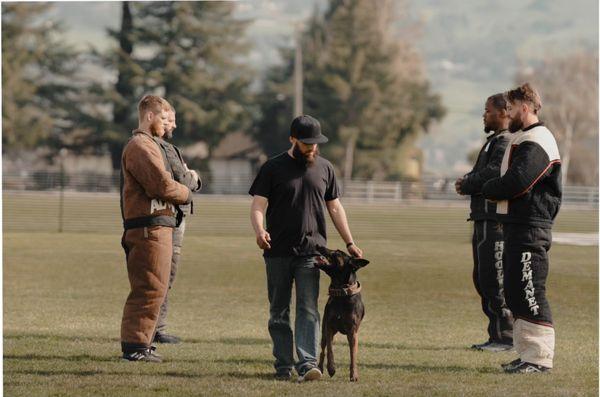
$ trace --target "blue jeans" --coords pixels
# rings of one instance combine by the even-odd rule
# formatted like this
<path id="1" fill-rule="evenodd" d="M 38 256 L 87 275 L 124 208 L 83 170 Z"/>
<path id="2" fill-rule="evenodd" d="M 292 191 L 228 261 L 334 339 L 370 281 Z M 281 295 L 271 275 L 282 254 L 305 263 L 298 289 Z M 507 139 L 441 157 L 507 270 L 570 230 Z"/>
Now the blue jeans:
<path id="1" fill-rule="evenodd" d="M 290 309 L 292 286 L 295 279 L 296 290 L 295 342 L 296 346 L 297 361 L 295 367 L 298 374 L 302 375 L 309 369 L 317 366 L 317 352 L 320 333 L 320 316 L 318 310 L 319 278 L 319 271 L 314 265 L 315 257 L 277 257 L 273 258 L 265 257 L 270 308 L 270 316 L 268 327 L 273 343 L 274 366 L 277 372 L 291 371 L 294 366 L 293 350 L 294 346 L 294 338 L 290 324 Z"/>

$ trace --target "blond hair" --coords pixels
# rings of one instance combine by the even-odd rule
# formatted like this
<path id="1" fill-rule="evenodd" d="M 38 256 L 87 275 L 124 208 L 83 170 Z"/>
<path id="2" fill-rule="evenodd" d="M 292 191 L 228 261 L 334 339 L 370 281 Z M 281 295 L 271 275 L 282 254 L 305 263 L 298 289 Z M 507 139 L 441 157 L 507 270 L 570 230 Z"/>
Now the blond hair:
<path id="1" fill-rule="evenodd" d="M 143 97 L 138 104 L 138 115 L 141 120 L 148 112 L 152 112 L 157 114 L 163 111 L 168 111 L 173 109 L 171 105 L 164 98 L 154 95 L 149 94 Z"/>

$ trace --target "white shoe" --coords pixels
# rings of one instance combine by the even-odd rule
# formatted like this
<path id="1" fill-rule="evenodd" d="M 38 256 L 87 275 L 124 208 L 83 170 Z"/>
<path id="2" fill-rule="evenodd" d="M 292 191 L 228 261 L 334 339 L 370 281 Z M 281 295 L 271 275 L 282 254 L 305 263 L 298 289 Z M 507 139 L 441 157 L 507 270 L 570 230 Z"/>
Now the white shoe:
<path id="1" fill-rule="evenodd" d="M 313 381 L 319 380 L 322 376 L 322 374 L 318 367 L 314 367 L 310 369 L 303 375 L 298 377 L 298 382 Z"/>

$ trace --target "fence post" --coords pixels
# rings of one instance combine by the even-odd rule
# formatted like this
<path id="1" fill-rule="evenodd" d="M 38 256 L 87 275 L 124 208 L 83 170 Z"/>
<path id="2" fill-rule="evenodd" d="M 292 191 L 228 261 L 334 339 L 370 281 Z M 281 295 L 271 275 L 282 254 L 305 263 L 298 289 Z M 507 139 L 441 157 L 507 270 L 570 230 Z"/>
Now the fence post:
<path id="1" fill-rule="evenodd" d="M 401 184 L 398 180 L 398 182 L 396 182 L 395 188 L 394 199 L 396 202 L 401 201 Z"/>
<path id="2" fill-rule="evenodd" d="M 367 183 L 367 201 L 369 202 L 373 202 L 374 198 L 374 185 L 372 180 L 369 180 Z"/>
<path id="3" fill-rule="evenodd" d="M 63 232 L 63 225 L 64 203 L 64 199 L 65 177 L 64 160 L 67 154 L 67 149 L 63 148 L 59 151 L 60 171 L 59 180 L 60 186 L 59 200 L 58 227 L 58 232 L 61 233 Z"/>

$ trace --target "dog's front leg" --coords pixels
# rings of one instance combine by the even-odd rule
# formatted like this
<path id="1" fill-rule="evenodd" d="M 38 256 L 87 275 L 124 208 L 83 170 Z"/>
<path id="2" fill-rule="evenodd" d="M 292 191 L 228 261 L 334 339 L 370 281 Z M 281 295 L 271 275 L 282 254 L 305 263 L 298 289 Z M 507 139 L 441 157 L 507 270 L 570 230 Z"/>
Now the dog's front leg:
<path id="1" fill-rule="evenodd" d="M 358 380 L 357 357 L 358 347 L 358 334 L 356 330 L 352 330 L 352 331 L 348 333 L 347 337 L 349 345 L 350 351 L 350 381 L 354 382 Z"/>
<path id="2" fill-rule="evenodd" d="M 335 373 L 335 365 L 333 351 L 333 342 L 335 333 L 336 332 L 331 330 L 327 330 L 327 339 L 326 343 L 327 347 L 327 370 L 330 377 L 333 377 Z"/>
<path id="3" fill-rule="evenodd" d="M 321 335 L 321 349 L 318 367 L 320 370 L 322 374 L 323 372 L 323 367 L 325 355 L 325 351 L 327 344 L 327 333 L 328 335 L 327 326 L 327 322 L 325 318 L 324 317 Z"/>

